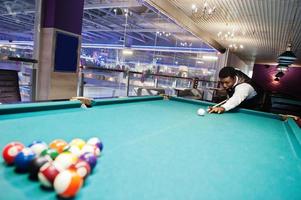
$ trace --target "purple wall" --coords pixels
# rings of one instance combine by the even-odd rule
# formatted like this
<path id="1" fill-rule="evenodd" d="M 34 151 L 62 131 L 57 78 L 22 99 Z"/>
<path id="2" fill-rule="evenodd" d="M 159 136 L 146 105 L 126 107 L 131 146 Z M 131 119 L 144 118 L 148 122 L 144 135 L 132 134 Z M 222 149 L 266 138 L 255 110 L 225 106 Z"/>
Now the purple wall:
<path id="1" fill-rule="evenodd" d="M 276 92 L 299 98 L 300 100 L 301 98 L 301 67 L 290 67 L 288 71 L 285 74 L 280 80 L 281 81 L 275 81 L 275 75 L 277 72 L 276 66 L 255 64 L 254 66 L 252 79 L 258 84 L 262 86 L 264 89 L 272 92 Z"/>
<path id="2" fill-rule="evenodd" d="M 42 28 L 56 28 L 73 33 L 80 35 L 81 35 L 82 25 L 82 18 L 83 14 L 84 0 L 44 0 L 43 2 L 42 13 L 43 18 L 42 21 Z"/>

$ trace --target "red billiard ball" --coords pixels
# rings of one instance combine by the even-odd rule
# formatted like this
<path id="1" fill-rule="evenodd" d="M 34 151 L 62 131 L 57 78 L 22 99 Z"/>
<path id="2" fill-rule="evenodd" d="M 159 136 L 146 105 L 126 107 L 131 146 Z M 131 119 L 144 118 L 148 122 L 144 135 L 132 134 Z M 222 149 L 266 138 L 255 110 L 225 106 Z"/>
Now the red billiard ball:
<path id="1" fill-rule="evenodd" d="M 60 172 L 64 170 L 63 168 L 56 163 L 50 162 L 46 162 L 40 169 L 38 175 L 38 177 L 42 186 L 49 188 L 51 188 L 56 177 Z"/>
<path id="2" fill-rule="evenodd" d="M 15 158 L 19 152 L 21 152 L 24 147 L 24 145 L 22 143 L 18 142 L 12 142 L 8 144 L 3 148 L 2 155 L 4 160 L 8 165 L 12 165 L 14 162 Z"/>
<path id="3" fill-rule="evenodd" d="M 83 179 L 75 170 L 71 170 L 69 169 L 61 172 L 57 175 L 54 181 L 54 188 L 57 194 L 61 197 L 66 198 L 70 198 L 75 196 L 80 189 L 83 183 Z"/>

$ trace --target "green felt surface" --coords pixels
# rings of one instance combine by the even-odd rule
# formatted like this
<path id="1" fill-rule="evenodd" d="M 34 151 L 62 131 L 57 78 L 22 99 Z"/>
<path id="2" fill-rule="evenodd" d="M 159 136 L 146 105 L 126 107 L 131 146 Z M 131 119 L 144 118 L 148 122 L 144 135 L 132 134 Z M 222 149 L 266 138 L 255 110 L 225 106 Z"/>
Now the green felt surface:
<path id="1" fill-rule="evenodd" d="M 301 188 L 300 131 L 291 121 L 285 122 L 278 120 L 274 115 L 264 114 L 257 112 L 239 111 L 220 115 L 216 114 L 208 114 L 203 117 L 196 115 L 197 108 L 206 108 L 209 104 L 183 100 L 176 98 L 172 100 L 151 99 L 146 98 L 142 101 L 114 100 L 103 105 L 99 104 L 89 109 L 75 108 L 0 115 L 0 148 L 12 140 L 17 140 L 27 144 L 34 140 L 41 140 L 49 142 L 57 137 L 68 141 L 76 137 L 87 139 L 93 136 L 99 136 L 104 142 L 104 151 L 95 170 L 75 199 L 102 199 L 106 200 L 125 199 L 135 200 L 148 199 L 259 199 L 301 199 Z M 0 199 L 57 199 L 54 192 L 41 190 L 38 182 L 29 181 L 26 174 L 15 174 L 13 167 L 6 167 L 1 159 L 0 170 L 0 189 Z"/>

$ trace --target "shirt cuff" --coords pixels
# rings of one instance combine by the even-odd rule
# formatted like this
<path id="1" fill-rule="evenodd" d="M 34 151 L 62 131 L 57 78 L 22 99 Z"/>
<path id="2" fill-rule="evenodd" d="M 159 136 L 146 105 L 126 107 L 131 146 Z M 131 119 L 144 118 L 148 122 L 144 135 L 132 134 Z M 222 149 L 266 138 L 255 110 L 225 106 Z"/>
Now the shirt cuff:
<path id="1" fill-rule="evenodd" d="M 227 103 L 227 102 L 224 104 L 220 106 L 222 107 L 226 110 L 224 111 L 228 111 L 234 108 L 232 107 L 234 106 L 232 106 L 228 104 Z"/>

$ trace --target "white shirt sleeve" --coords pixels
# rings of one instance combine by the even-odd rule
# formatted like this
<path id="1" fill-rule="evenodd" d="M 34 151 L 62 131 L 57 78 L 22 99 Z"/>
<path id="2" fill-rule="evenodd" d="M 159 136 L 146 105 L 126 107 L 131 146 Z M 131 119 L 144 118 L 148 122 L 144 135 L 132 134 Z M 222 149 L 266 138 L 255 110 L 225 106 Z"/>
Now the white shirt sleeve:
<path id="1" fill-rule="evenodd" d="M 232 97 L 228 99 L 226 103 L 222 105 L 223 109 L 224 107 L 226 111 L 228 111 L 236 107 L 246 99 L 249 99 L 253 97 L 257 94 L 253 87 L 249 84 L 245 83 L 243 83 L 236 86 L 235 89 L 234 93 Z"/>

